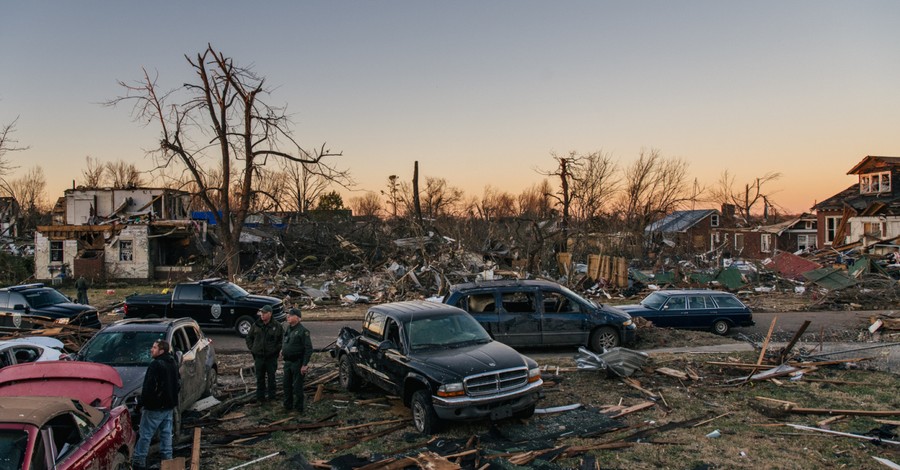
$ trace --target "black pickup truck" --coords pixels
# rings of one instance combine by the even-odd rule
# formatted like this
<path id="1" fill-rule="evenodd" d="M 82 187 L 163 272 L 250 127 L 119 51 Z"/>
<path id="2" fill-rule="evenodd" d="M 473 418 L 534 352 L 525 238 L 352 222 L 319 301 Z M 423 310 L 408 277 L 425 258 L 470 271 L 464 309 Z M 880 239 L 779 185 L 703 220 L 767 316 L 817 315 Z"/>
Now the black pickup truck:
<path id="1" fill-rule="evenodd" d="M 246 336 L 257 316 L 258 310 L 266 305 L 271 305 L 274 319 L 280 322 L 285 320 L 284 303 L 278 298 L 251 294 L 237 285 L 219 278 L 177 284 L 171 294 L 152 294 L 127 296 L 125 300 L 125 318 L 170 318 L 191 317 L 203 327 L 232 328 L 241 336 Z"/>
<path id="2" fill-rule="evenodd" d="M 348 327 L 342 329 L 332 353 L 338 360 L 340 382 L 348 391 L 354 391 L 368 381 L 389 393 L 402 397 L 404 403 L 411 408 L 414 425 L 420 433 L 429 434 L 436 432 L 444 420 L 464 420 L 486 418 L 497 420 L 510 417 L 527 418 L 533 414 L 544 383 L 537 363 L 506 345 L 493 340 L 472 316 L 455 307 L 427 301 L 414 301 L 378 305 L 370 308 L 364 320 L 362 334 Z"/>
<path id="3" fill-rule="evenodd" d="M 0 331 L 11 332 L 46 327 L 46 322 L 65 324 L 97 329 L 101 327 L 97 309 L 91 306 L 73 303 L 70 299 L 54 289 L 41 283 L 12 286 L 0 290 Z M 36 323 L 30 319 L 44 321 Z"/>

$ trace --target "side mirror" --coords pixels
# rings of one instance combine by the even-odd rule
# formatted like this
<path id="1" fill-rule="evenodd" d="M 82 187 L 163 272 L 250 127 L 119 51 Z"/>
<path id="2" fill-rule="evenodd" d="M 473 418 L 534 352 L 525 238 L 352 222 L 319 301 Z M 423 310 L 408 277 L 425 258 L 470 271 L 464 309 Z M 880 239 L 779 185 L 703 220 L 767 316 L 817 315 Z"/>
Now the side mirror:
<path id="1" fill-rule="evenodd" d="M 663 305 L 663 310 L 668 310 L 669 308 L 668 304 L 667 306 L 666 304 L 664 307 Z"/>
<path id="2" fill-rule="evenodd" d="M 26 312 L 24 313 L 28 313 L 30 309 L 29 308 L 29 307 L 23 304 L 15 304 L 13 308 L 15 310 L 22 310 Z"/>
<path id="3" fill-rule="evenodd" d="M 398 347 L 393 341 L 389 340 L 385 340 L 379 344 L 377 350 L 381 352 L 391 349 L 398 349 Z"/>
<path id="4" fill-rule="evenodd" d="M 183 352 L 179 351 L 176 351 L 175 354 L 176 363 L 180 365 L 182 363 L 183 357 Z"/>

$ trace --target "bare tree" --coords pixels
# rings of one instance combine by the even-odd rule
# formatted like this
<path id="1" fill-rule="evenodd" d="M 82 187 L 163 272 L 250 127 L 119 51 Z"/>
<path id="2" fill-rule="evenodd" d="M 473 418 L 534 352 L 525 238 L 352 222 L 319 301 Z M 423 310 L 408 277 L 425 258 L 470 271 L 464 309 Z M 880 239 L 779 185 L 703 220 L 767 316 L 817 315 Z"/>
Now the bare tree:
<path id="1" fill-rule="evenodd" d="M 624 171 L 624 192 L 619 201 L 619 211 L 626 227 L 638 240 L 643 240 L 643 228 L 654 220 L 677 209 L 695 199 L 697 195 L 691 190 L 687 177 L 688 163 L 678 158 L 663 158 L 658 150 L 653 149 L 648 152 L 642 150 L 637 160 Z"/>
<path id="2" fill-rule="evenodd" d="M 515 211 L 516 199 L 509 193 L 500 191 L 490 186 L 485 187 L 481 200 L 474 203 L 474 209 L 483 220 L 488 221 L 494 221 L 503 218 L 511 217 L 515 216 Z"/>
<path id="3" fill-rule="evenodd" d="M 98 160 L 88 155 L 85 158 L 85 165 L 82 171 L 82 179 L 81 186 L 88 188 L 100 188 L 103 182 L 105 171 L 105 166 Z"/>
<path id="4" fill-rule="evenodd" d="M 382 190 L 380 194 L 386 196 L 388 204 L 391 210 L 392 217 L 397 218 L 399 206 L 403 203 L 402 198 L 401 188 L 398 175 L 390 175 L 388 178 L 387 190 Z"/>
<path id="5" fill-rule="evenodd" d="M 288 160 L 282 160 L 282 167 L 287 176 L 284 182 L 283 204 L 286 209 L 302 213 L 316 206 L 319 199 L 334 182 L 343 187 L 353 186 L 353 182 L 346 171 L 335 171 L 325 174 L 313 164 Z"/>
<path id="6" fill-rule="evenodd" d="M 547 219 L 553 216 L 552 204 L 549 195 L 552 191 L 552 187 L 547 179 L 543 179 L 542 181 L 524 190 L 519 195 L 517 199 L 519 216 L 531 220 L 542 220 Z"/>
<path id="7" fill-rule="evenodd" d="M 767 190 L 766 185 L 780 178 L 782 174 L 775 172 L 771 172 L 756 178 L 752 181 L 744 184 L 743 188 L 735 189 L 735 177 L 726 170 L 722 173 L 717 185 L 712 191 L 711 196 L 713 201 L 719 204 L 732 204 L 736 210 L 736 216 L 740 218 L 744 225 L 750 225 L 755 208 L 761 203 L 763 204 L 762 214 L 764 220 L 768 220 L 768 209 L 775 204 L 772 198 L 773 193 Z"/>
<path id="8" fill-rule="evenodd" d="M 10 180 L 7 186 L 7 192 L 17 201 L 22 219 L 23 223 L 23 229 L 27 231 L 35 228 L 39 223 L 41 216 L 48 210 L 46 199 L 46 179 L 42 167 L 38 166 L 32 166 L 23 176 Z"/>
<path id="9" fill-rule="evenodd" d="M 103 167 L 105 171 L 105 177 L 109 187 L 116 189 L 134 188 L 143 186 L 144 182 L 141 176 L 141 172 L 137 168 L 134 163 L 126 162 L 122 160 L 118 160 L 114 162 L 107 162 Z"/>
<path id="10" fill-rule="evenodd" d="M 354 215 L 369 217 L 378 217 L 382 211 L 381 201 L 378 195 L 373 192 L 367 192 L 363 194 L 365 195 L 353 197 L 349 199 L 349 205 L 352 210 Z"/>
<path id="11" fill-rule="evenodd" d="M 617 166 L 608 154 L 599 151 L 580 157 L 581 164 L 572 168 L 572 192 L 575 217 L 583 221 L 591 221 L 610 209 L 611 204 L 619 189 L 620 185 L 617 176 Z"/>
<path id="12" fill-rule="evenodd" d="M 27 150 L 29 147 L 20 147 L 17 140 L 13 139 L 12 135 L 15 131 L 15 127 L 18 117 L 12 122 L 0 128 L 0 184 L 5 184 L 4 177 L 16 168 L 8 159 L 8 153 Z"/>
<path id="13" fill-rule="evenodd" d="M 127 93 L 107 103 L 111 105 L 127 102 L 133 103 L 133 117 L 144 124 L 157 123 L 160 129 L 159 150 L 155 153 L 157 165 L 163 167 L 177 162 L 184 166 L 191 176 L 196 196 L 216 220 L 216 228 L 225 253 L 228 275 L 232 278 L 240 273 L 239 242 L 244 222 L 257 191 L 256 178 L 269 159 L 284 159 L 312 165 L 314 171 L 326 176 L 340 172 L 328 164 L 328 159 L 342 154 L 332 152 L 323 144 L 319 150 L 307 151 L 292 137 L 290 120 L 284 108 L 270 105 L 263 99 L 271 94 L 264 79 L 249 68 L 238 66 L 234 60 L 209 46 L 194 57 L 184 56 L 196 75 L 195 80 L 171 91 L 164 91 L 145 69 L 142 79 L 132 84 L 119 82 Z M 217 169 L 221 180 L 213 182 L 210 178 L 210 169 Z"/>
<path id="14" fill-rule="evenodd" d="M 573 202 L 576 197 L 574 190 L 577 177 L 576 175 L 583 172 L 584 161 L 583 157 L 578 156 L 575 152 L 570 152 L 568 156 L 564 157 L 560 157 L 554 153 L 550 154 L 556 162 L 558 166 L 553 170 L 546 171 L 538 170 L 539 174 L 558 177 L 560 182 L 559 190 L 552 193 L 547 193 L 547 196 L 556 200 L 558 205 L 561 209 L 561 216 L 560 225 L 562 232 L 561 246 L 566 248 L 569 236 L 570 212 Z"/>

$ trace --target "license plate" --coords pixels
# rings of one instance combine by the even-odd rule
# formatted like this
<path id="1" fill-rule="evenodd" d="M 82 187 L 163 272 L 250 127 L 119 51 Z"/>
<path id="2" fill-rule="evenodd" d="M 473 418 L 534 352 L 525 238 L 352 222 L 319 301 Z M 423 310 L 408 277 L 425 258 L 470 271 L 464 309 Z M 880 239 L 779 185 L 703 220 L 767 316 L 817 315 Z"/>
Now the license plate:
<path id="1" fill-rule="evenodd" d="M 502 406 L 495 409 L 491 411 L 491 420 L 499 420 L 511 417 L 513 413 L 511 406 L 507 405 L 508 406 Z"/>

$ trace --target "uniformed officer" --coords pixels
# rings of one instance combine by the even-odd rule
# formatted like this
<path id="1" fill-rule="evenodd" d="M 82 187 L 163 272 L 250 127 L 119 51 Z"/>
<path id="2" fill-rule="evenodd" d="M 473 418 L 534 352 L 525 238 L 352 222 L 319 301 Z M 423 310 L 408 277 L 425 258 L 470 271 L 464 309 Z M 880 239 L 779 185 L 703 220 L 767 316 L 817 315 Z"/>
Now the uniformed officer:
<path id="1" fill-rule="evenodd" d="M 288 311 L 287 320 L 288 325 L 284 334 L 282 353 L 284 361 L 283 367 L 284 381 L 284 408 L 288 410 L 295 409 L 300 412 L 304 411 L 305 402 L 304 395 L 304 376 L 308 371 L 308 364 L 313 352 L 312 344 L 309 330 L 300 324 L 301 312 L 300 308 L 293 308 Z"/>
<path id="2" fill-rule="evenodd" d="M 256 399 L 260 402 L 274 400 L 276 395 L 276 383 L 275 374 L 277 367 L 278 356 L 281 350 L 283 338 L 283 328 L 280 323 L 272 320 L 272 309 L 271 305 L 265 305 L 259 311 L 259 318 L 252 326 L 246 340 L 247 346 L 253 356 L 257 382 Z"/>

